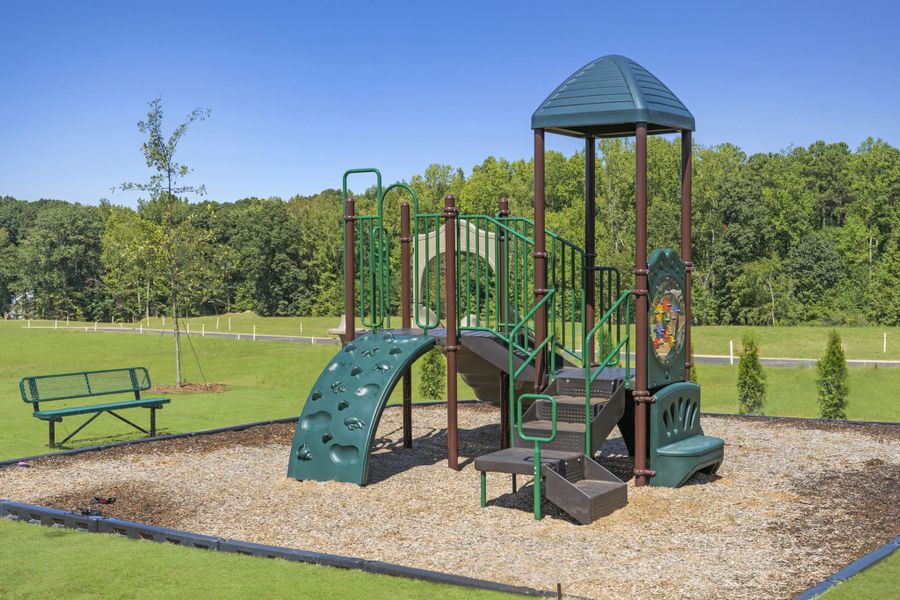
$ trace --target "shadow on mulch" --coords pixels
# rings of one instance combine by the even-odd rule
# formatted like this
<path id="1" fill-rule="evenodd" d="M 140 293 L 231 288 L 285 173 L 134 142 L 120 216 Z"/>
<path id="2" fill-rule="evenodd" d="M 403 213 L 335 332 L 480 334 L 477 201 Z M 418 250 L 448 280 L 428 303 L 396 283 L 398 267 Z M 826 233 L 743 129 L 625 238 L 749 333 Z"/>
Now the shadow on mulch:
<path id="1" fill-rule="evenodd" d="M 900 471 L 877 457 L 863 462 L 864 468 L 837 471 L 808 478 L 798 472 L 792 479 L 793 491 L 803 498 L 806 509 L 796 518 L 773 523 L 771 529 L 792 538 L 797 544 L 807 548 L 817 549 L 823 554 L 860 556 L 873 550 L 900 534 Z"/>
<path id="2" fill-rule="evenodd" d="M 166 487 L 155 482 L 141 481 L 122 481 L 99 487 L 88 487 L 67 492 L 42 499 L 40 504 L 62 510 L 80 513 L 91 510 L 102 516 L 141 522 L 162 527 L 178 527 L 199 512 L 192 508 L 192 504 L 179 502 Z M 103 504 L 96 502 L 98 498 L 104 500 L 115 499 L 113 503 Z"/>

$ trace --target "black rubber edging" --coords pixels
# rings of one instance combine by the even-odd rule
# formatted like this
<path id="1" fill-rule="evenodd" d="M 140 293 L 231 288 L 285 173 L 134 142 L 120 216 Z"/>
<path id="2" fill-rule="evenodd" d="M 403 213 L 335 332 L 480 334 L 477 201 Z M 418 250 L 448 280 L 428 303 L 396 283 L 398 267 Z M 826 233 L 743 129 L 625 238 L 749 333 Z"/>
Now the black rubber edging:
<path id="1" fill-rule="evenodd" d="M 237 432 L 256 427 L 277 424 L 291 423 L 298 421 L 299 417 L 288 417 L 285 418 L 254 422 L 191 432 L 161 435 L 109 443 L 35 455 L 4 460 L 0 461 L 0 468 L 14 466 L 21 462 L 26 462 L 38 459 L 68 456 L 152 442 L 172 440 L 204 435 L 211 435 L 230 432 Z M 414 402 L 413 406 L 427 406 L 444 405 L 447 401 L 431 401 L 427 402 Z M 457 404 L 477 404 L 482 402 L 477 400 L 461 400 Z M 389 404 L 385 409 L 402 407 L 402 404 Z"/>
<path id="2" fill-rule="evenodd" d="M 819 583 L 796 596 L 793 600 L 810 600 L 820 595 L 837 584 L 845 581 L 889 556 L 900 547 L 900 535 L 883 545 L 836 572 Z"/>
<path id="3" fill-rule="evenodd" d="M 0 500 L 0 517 L 13 520 L 53 527 L 62 527 L 87 532 L 113 534 L 129 538 L 184 546 L 213 551 L 226 552 L 266 558 L 278 558 L 290 561 L 339 568 L 360 570 L 371 573 L 424 581 L 526 596 L 554 597 L 557 593 L 521 586 L 517 586 L 384 562 L 254 543 L 238 540 L 217 538 L 186 531 L 160 527 L 101 516 L 86 516 L 56 509 L 4 500 Z"/>

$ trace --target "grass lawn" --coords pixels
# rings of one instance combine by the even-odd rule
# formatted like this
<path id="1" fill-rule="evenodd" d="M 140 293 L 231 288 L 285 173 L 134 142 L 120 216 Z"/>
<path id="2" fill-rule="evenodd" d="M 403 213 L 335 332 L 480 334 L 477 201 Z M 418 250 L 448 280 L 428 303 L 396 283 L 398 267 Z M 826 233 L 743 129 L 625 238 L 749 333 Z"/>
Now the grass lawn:
<path id="1" fill-rule="evenodd" d="M 230 390 L 220 393 L 171 394 L 172 400 L 158 415 L 158 425 L 163 433 L 182 432 L 299 415 L 307 394 L 325 365 L 339 349 L 337 345 L 321 346 L 275 342 L 255 343 L 226 339 L 191 337 L 191 341 L 207 381 L 230 385 Z M 20 322 L 0 322 L 0 386 L 2 401 L 0 436 L 0 459 L 47 452 L 47 424 L 31 417 L 31 407 L 20 400 L 17 383 L 22 376 L 132 366 L 147 366 L 155 384 L 172 384 L 174 380 L 173 340 L 170 336 L 100 333 L 66 330 L 23 329 Z M 133 438 L 143 435 L 104 414 L 68 444 L 73 447 Z M 203 382 L 191 345 L 185 339 L 183 364 L 186 377 L 191 382 Z M 61 440 L 83 420 L 78 417 L 71 417 L 57 425 L 57 439 Z M 131 410 L 124 414 L 144 426 L 148 418 L 145 411 Z M 460 399 L 475 398 L 469 387 L 459 381 Z M 414 367 L 413 397 L 418 400 L 419 363 Z M 401 391 L 398 384 L 391 401 L 399 403 Z M 58 401 L 52 407 L 66 406 L 66 401 Z"/>
<path id="2" fill-rule="evenodd" d="M 838 584 L 819 597 L 823 600 L 847 600 L 896 598 L 900 589 L 900 552 L 895 551 L 891 555 L 846 581 Z"/>
<path id="3" fill-rule="evenodd" d="M 900 380 L 900 368 L 849 368 L 849 400 L 847 414 L 850 420 L 900 421 L 900 401 L 896 393 Z M 789 368 L 763 367 L 767 380 L 767 395 L 764 414 L 783 416 L 818 417 L 818 407 L 816 393 L 816 368 L 802 366 Z M 702 389 L 702 407 L 703 411 L 736 413 L 738 409 L 737 392 L 737 366 L 699 363 L 697 367 L 698 382 Z"/>
<path id="4" fill-rule="evenodd" d="M 3 566 L 3 575 L 0 579 L 0 597 L 22 599 L 67 598 L 340 598 L 381 599 L 404 598 L 493 599 L 509 598 L 509 595 L 348 570 L 214 552 L 163 544 L 123 539 L 109 535 L 93 534 L 0 520 L 0 562 Z M 36 568 L 34 562 L 23 558 L 23 550 L 25 555 L 40 558 L 40 567 Z"/>
<path id="5" fill-rule="evenodd" d="M 823 354 L 829 331 L 836 329 L 841 336 L 849 359 L 900 360 L 900 327 L 836 327 L 810 326 L 787 327 L 725 326 L 695 326 L 692 330 L 692 340 L 695 354 L 728 356 L 729 342 L 733 340 L 735 354 L 740 352 L 742 335 L 752 332 L 761 342 L 761 357 L 818 358 Z M 259 334 L 323 337 L 331 337 L 327 330 L 339 325 L 340 317 L 263 317 L 247 312 L 185 319 L 185 325 L 190 325 L 192 334 L 202 330 L 227 332 L 230 318 L 232 332 L 251 334 L 255 325 Z M 152 317 L 143 321 L 144 327 L 157 329 L 163 327 L 162 318 Z M 31 325 L 44 327 L 55 326 L 53 320 L 33 320 Z M 887 333 L 887 352 L 883 352 L 883 336 Z M 71 321 L 70 327 L 93 325 Z M 66 327 L 65 320 L 56 322 L 57 327 Z M 399 328 L 399 318 L 395 317 L 393 325 Z M 114 326 L 110 323 L 100 323 L 101 326 Z M 18 326 L 24 326 L 26 322 L 18 321 Z M 168 319 L 165 324 L 170 327 L 172 323 Z M 133 325 L 119 323 L 125 328 Z M 358 319 L 357 326 L 362 327 Z"/>

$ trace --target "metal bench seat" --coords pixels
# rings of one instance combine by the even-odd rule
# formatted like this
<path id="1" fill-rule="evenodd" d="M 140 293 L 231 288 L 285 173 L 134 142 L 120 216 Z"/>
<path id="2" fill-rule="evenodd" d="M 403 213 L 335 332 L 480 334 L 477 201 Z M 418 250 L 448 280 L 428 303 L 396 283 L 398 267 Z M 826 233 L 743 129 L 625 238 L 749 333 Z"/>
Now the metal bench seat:
<path id="1" fill-rule="evenodd" d="M 34 418 L 49 422 L 49 448 L 57 447 L 55 439 L 55 424 L 65 417 L 88 414 L 93 415 L 64 439 L 59 445 L 64 444 L 100 415 L 107 413 L 151 437 L 156 435 L 156 412 L 171 400 L 167 398 L 141 398 L 141 392 L 151 389 L 151 381 L 147 369 L 143 367 L 90 371 L 23 377 L 19 383 L 22 400 L 32 405 Z M 40 403 L 88 398 L 114 394 L 128 394 L 133 396 L 127 400 L 43 410 Z M 149 430 L 143 428 L 114 411 L 146 407 L 150 412 Z"/>
<path id="2" fill-rule="evenodd" d="M 147 398 L 149 399 L 133 400 L 107 403 L 96 405 L 79 406 L 48 410 L 42 410 L 33 412 L 33 416 L 41 420 L 58 419 L 62 417 L 93 413 L 98 412 L 105 412 L 120 409 L 143 407 L 147 408 L 152 407 L 158 408 L 171 401 L 167 398 Z"/>

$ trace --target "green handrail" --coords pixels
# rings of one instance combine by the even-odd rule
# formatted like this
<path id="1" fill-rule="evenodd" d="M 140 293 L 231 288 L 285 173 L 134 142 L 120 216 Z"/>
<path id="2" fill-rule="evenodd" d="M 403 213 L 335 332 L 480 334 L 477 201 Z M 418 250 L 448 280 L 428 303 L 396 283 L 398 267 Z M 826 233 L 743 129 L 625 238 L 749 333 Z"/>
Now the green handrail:
<path id="1" fill-rule="evenodd" d="M 554 397 L 543 394 L 523 394 L 517 399 L 517 429 L 519 437 L 523 440 L 533 442 L 534 481 L 533 486 L 534 491 L 533 508 L 535 520 L 541 520 L 541 457 L 540 444 L 552 442 L 556 438 L 557 432 L 557 403 Z M 524 433 L 522 426 L 522 399 L 541 400 L 549 401 L 551 406 L 551 433 L 545 437 L 530 436 Z"/>
<path id="2" fill-rule="evenodd" d="M 582 358 L 585 371 L 585 454 L 592 458 L 591 447 L 591 385 L 599 376 L 605 368 L 618 363 L 621 350 L 625 345 L 625 359 L 626 363 L 625 384 L 626 389 L 630 389 L 630 325 L 632 290 L 623 293 L 586 335 L 582 348 L 583 354 Z M 601 340 L 600 347 L 604 348 L 603 337 L 603 329 L 613 314 L 618 314 L 623 303 L 625 303 L 626 323 L 625 334 L 597 366 L 594 371 L 589 359 L 589 351 L 592 339 L 599 330 Z"/>
<path id="3" fill-rule="evenodd" d="M 530 362 L 549 345 L 553 343 L 554 333 L 549 331 L 547 337 L 530 352 L 528 347 L 521 346 L 516 341 L 518 333 L 545 304 L 550 303 L 551 318 L 553 311 L 555 290 L 551 289 L 513 328 L 506 336 L 508 351 L 508 370 L 510 382 L 509 389 L 509 402 L 510 424 L 516 424 L 514 411 L 515 401 L 515 383 L 518 377 L 527 367 Z M 517 370 L 515 367 L 515 359 L 517 351 L 526 354 Z M 513 426 L 510 430 L 510 444 L 514 445 Z"/>

